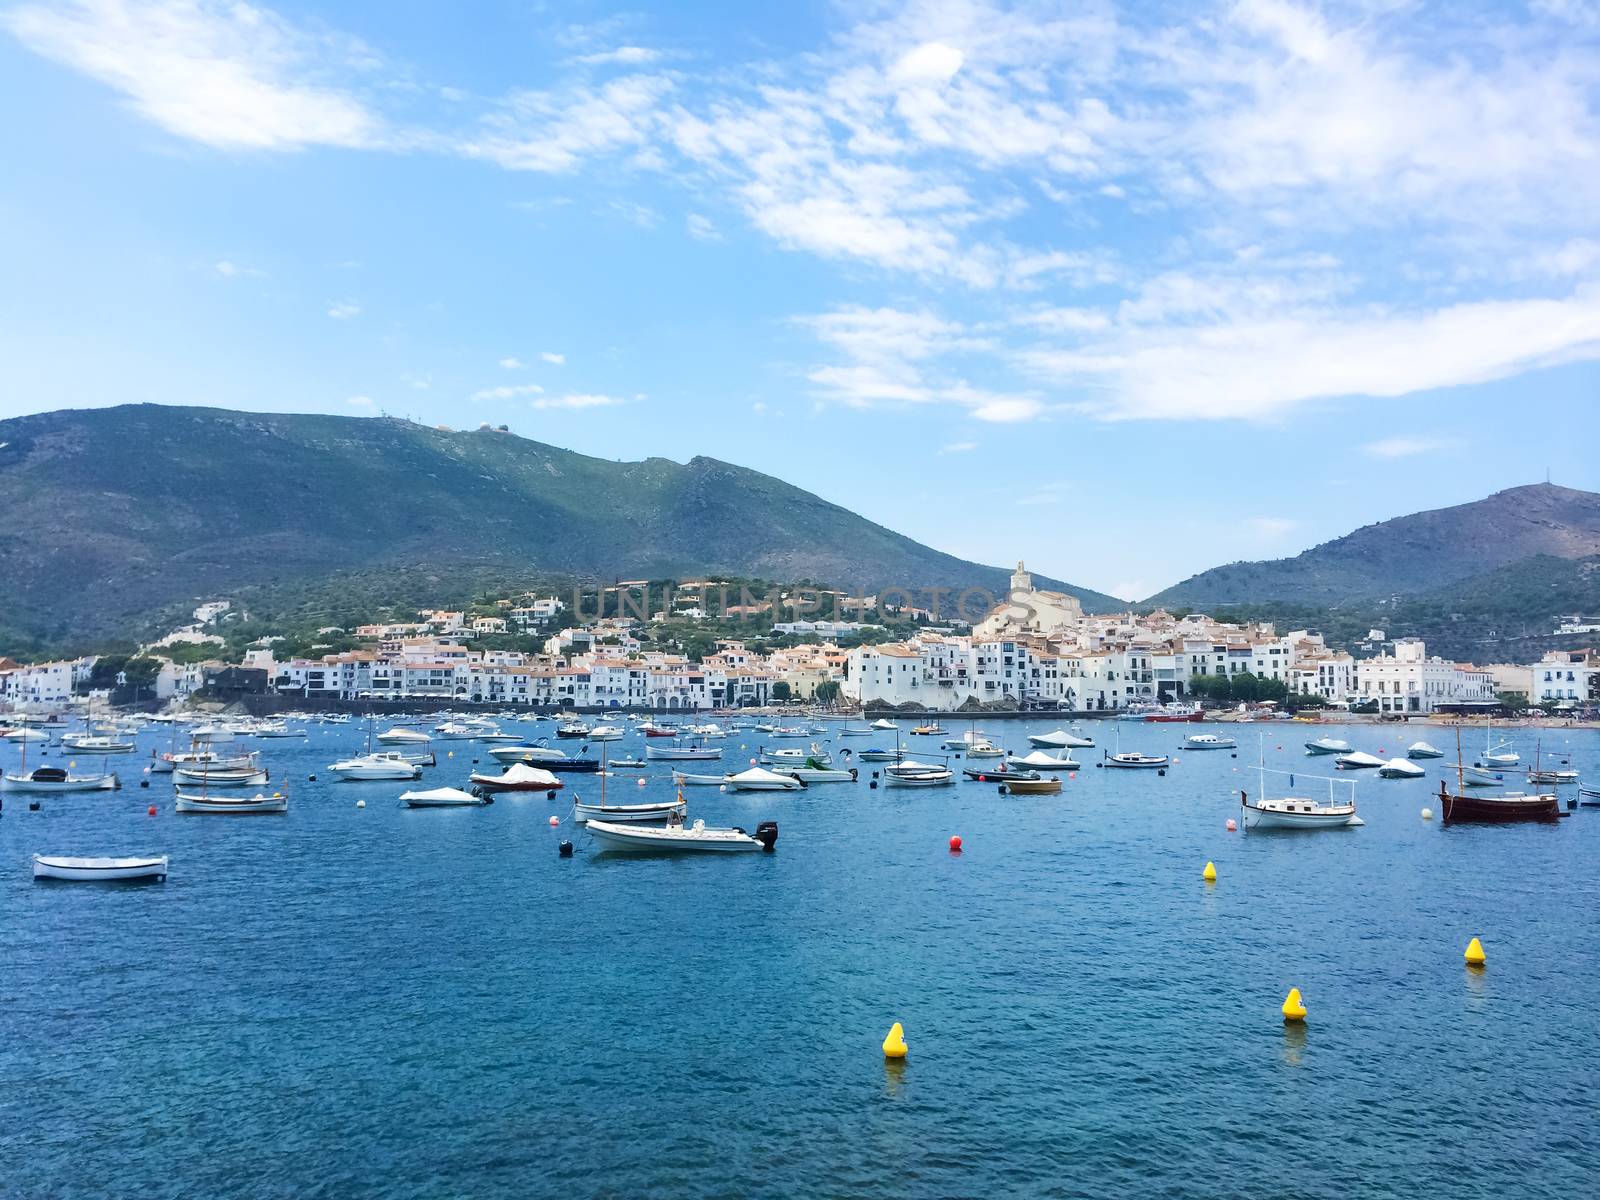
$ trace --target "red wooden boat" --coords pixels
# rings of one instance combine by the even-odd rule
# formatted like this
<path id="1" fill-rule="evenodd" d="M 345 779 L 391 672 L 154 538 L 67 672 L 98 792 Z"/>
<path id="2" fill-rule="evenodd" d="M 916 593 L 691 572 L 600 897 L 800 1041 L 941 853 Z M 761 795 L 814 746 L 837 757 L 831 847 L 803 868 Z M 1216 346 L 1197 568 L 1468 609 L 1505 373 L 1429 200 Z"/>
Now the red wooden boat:
<path id="1" fill-rule="evenodd" d="M 1452 795 L 1441 780 L 1439 799 L 1444 823 L 1500 823 L 1559 820 L 1562 814 L 1555 793 L 1541 794 L 1506 793 L 1495 795 Z"/>

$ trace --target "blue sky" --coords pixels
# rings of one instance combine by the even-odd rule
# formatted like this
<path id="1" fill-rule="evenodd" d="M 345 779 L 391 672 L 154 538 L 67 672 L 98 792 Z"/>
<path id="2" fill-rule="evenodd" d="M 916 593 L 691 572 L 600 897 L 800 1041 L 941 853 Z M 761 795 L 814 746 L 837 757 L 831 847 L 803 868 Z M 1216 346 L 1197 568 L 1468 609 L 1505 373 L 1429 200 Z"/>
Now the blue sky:
<path id="1" fill-rule="evenodd" d="M 1368 522 L 1545 478 L 1592 489 L 1600 482 L 1600 1 L 1549 0 L 1499 6 L 1402 3 L 1049 4 L 672 4 L 651 9 L 548 3 L 325 5 L 99 1 L 0 6 L 0 255 L 0 414 L 137 401 L 509 424 L 517 433 L 611 458 L 716 456 L 773 473 L 940 548 L 1137 598 L 1218 562 L 1289 554 Z"/>

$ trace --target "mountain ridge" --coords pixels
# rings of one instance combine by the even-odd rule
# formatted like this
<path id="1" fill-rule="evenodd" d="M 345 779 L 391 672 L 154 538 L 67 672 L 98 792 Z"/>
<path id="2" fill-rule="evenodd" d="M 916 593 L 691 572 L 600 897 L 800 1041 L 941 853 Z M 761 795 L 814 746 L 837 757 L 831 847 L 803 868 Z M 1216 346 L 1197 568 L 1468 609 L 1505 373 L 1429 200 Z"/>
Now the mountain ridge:
<path id="1" fill-rule="evenodd" d="M 1547 483 L 1537 483 L 1504 489 L 1480 500 L 1400 516 L 1366 526 L 1283 559 L 1231 563 L 1204 571 L 1147 598 L 1143 605 L 1200 606 L 1271 601 L 1327 605 L 1431 592 L 1540 555 L 1569 559 L 1600 553 L 1600 494 Z"/>
<path id="2" fill-rule="evenodd" d="M 467 576 L 605 579 L 723 574 L 864 588 L 982 587 L 1001 594 L 1009 573 L 932 549 L 777 478 L 701 454 L 682 464 L 660 457 L 617 463 L 493 429 L 456 430 L 390 418 L 268 413 L 145 404 L 41 413 L 0 422 L 0 627 L 49 642 L 148 625 L 156 612 L 201 595 L 328 577 L 339 570 L 431 569 L 458 582 Z M 1072 592 L 1092 611 L 1123 607 L 1125 602 L 1060 580 L 1040 583 Z"/>

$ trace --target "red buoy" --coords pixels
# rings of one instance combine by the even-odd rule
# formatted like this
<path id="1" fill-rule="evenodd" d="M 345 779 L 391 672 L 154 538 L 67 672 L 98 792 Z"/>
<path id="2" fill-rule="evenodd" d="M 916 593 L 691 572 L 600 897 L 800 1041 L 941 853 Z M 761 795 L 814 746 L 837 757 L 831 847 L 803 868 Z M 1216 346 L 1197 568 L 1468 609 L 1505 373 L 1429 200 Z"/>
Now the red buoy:
<path id="1" fill-rule="evenodd" d="M 949 840 L 949 850 L 953 853 L 960 853 L 962 850 L 962 838 L 958 835 L 954 835 Z"/>
<path id="2" fill-rule="evenodd" d="M 157 810 L 156 806 L 152 805 L 147 808 L 147 815 L 153 817 L 157 815 Z"/>

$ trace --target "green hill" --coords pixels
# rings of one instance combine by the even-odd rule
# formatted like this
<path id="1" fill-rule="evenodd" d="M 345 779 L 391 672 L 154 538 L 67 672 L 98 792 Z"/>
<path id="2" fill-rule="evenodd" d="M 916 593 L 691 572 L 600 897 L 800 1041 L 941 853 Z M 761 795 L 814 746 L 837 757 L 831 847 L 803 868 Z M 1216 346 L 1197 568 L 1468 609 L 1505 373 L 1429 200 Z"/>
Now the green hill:
<path id="1" fill-rule="evenodd" d="M 409 595 L 436 588 L 441 603 L 485 580 L 661 578 L 717 573 L 822 583 L 846 588 L 1007 587 L 1007 572 L 940 553 L 775 478 L 709 458 L 620 463 L 590 457 L 498 431 L 450 431 L 395 419 L 245 413 L 225 410 L 139 405 L 32 415 L 0 423 L 0 644 L 51 646 L 148 628 L 153 619 L 197 599 L 255 589 L 280 598 L 333 591 L 354 581 L 378 591 L 391 571 Z M 1072 591 L 1093 611 L 1123 607 L 1111 597 L 1051 580 L 1041 584 Z"/>
<path id="2" fill-rule="evenodd" d="M 1401 596 L 1448 592 L 1453 586 L 1540 555 L 1567 560 L 1600 553 L 1600 494 L 1544 484 L 1511 488 L 1475 502 L 1409 515 L 1371 525 L 1290 558 L 1260 562 L 1239 562 L 1207 570 L 1149 598 L 1144 604 L 1206 608 L 1229 604 L 1295 603 L 1328 607 Z"/>

